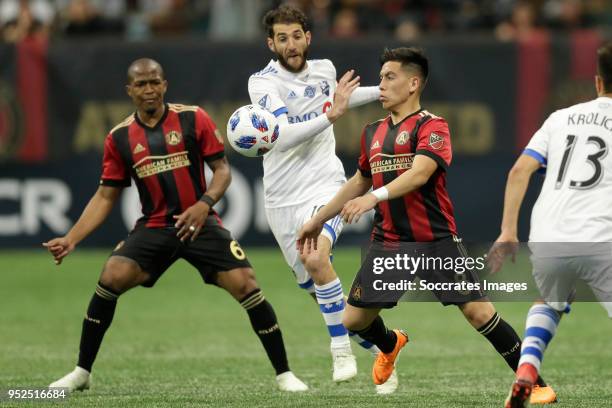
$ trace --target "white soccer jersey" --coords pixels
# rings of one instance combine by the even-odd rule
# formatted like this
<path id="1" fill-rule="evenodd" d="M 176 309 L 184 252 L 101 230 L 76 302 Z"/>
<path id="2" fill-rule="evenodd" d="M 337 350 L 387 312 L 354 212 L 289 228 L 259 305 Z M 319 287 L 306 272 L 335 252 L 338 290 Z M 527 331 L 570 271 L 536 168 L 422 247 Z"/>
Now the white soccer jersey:
<path id="1" fill-rule="evenodd" d="M 612 242 L 612 155 L 608 152 L 612 145 L 612 98 L 601 97 L 594 100 L 554 112 L 533 136 L 524 153 L 536 158 L 546 169 L 546 176 L 538 199 L 533 209 L 531 221 L 530 242 Z"/>
<path id="2" fill-rule="evenodd" d="M 344 170 L 341 162 L 335 154 L 335 141 L 332 125 L 319 134 L 296 146 L 285 151 L 275 148 L 263 157 L 265 206 L 270 209 L 301 204 L 309 201 L 313 198 L 331 192 L 335 192 L 345 180 Z M 272 60 L 263 70 L 249 77 L 248 90 L 252 103 L 257 104 L 272 112 L 277 116 L 287 113 L 289 123 L 303 122 L 323 114 L 331 105 L 336 85 L 336 69 L 330 60 L 308 60 L 306 68 L 302 72 L 295 74 L 284 69 L 277 61 Z"/>

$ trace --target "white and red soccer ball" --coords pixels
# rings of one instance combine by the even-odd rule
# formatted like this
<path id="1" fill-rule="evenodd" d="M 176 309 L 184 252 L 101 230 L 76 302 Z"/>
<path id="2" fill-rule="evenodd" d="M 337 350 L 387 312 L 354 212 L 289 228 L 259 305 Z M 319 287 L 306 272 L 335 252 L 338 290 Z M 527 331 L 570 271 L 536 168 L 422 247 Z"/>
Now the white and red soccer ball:
<path id="1" fill-rule="evenodd" d="M 227 136 L 229 143 L 235 151 L 243 155 L 249 157 L 255 157 L 262 156 L 273 148 L 279 135 L 279 128 L 277 119 L 272 113 L 256 105 L 247 105 L 237 109 L 231 116 L 227 125 Z"/>

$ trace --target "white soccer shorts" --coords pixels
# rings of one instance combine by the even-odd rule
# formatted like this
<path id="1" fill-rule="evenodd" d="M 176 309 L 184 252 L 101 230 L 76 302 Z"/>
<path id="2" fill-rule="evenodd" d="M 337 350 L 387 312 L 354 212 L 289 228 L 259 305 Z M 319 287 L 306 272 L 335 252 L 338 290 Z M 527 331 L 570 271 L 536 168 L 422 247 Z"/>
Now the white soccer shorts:
<path id="1" fill-rule="evenodd" d="M 588 284 L 596 298 L 606 310 L 610 318 L 612 318 L 612 255 L 601 255 L 550 257 L 540 257 L 535 251 L 531 258 L 533 269 L 533 276 L 544 301 L 551 307 L 560 312 L 564 311 L 568 307 L 568 302 L 573 294 L 576 282 L 581 280 Z"/>
<path id="2" fill-rule="evenodd" d="M 288 265 L 292 268 L 299 286 L 306 289 L 312 286 L 312 281 L 304 266 L 300 260 L 299 252 L 296 247 L 296 241 L 297 235 L 302 226 L 322 207 L 334 197 L 334 193 L 311 200 L 309 203 L 297 206 L 293 206 L 276 208 L 266 208 L 265 213 L 272 232 L 281 250 Z M 326 237 L 331 243 L 333 247 L 337 241 L 343 229 L 343 221 L 338 215 L 325 223 L 321 235 Z"/>

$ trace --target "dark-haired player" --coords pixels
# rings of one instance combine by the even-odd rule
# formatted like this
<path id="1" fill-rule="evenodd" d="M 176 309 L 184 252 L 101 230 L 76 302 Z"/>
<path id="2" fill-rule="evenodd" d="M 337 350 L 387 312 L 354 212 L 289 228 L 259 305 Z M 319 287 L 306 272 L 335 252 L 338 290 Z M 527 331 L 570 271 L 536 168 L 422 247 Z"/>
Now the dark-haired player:
<path id="1" fill-rule="evenodd" d="M 351 335 L 341 323 L 345 305 L 342 285 L 330 261 L 331 250 L 342 232 L 343 223 L 339 217 L 327 222 L 319 238 L 318 250 L 301 257 L 296 248 L 296 236 L 299 229 L 312 213 L 327 203 L 346 181 L 343 165 L 335 153 L 335 139 L 332 125 L 349 107 L 376 100 L 379 94 L 378 87 L 359 87 L 359 77 L 353 78 L 353 72 L 349 71 L 336 83 L 336 68 L 329 59 L 307 59 L 311 36 L 305 14 L 295 7 L 282 6 L 268 12 L 264 18 L 268 46 L 275 56 L 263 69 L 249 78 L 248 88 L 251 101 L 274 113 L 279 119 L 280 135 L 275 148 L 263 157 L 265 209 L 267 220 L 288 264 L 296 276 L 298 285 L 316 299 L 331 338 L 331 352 L 333 360 L 333 381 L 347 381 L 357 374 L 356 362 L 352 352 L 349 337 L 376 355 L 379 350 L 370 343 Z M 395 375 L 384 387 L 376 387 L 379 393 L 392 393 L 398 385 Z"/>
<path id="2" fill-rule="evenodd" d="M 446 189 L 446 175 L 452 156 L 449 128 L 445 120 L 421 108 L 420 98 L 428 78 L 429 61 L 419 49 L 406 47 L 385 50 L 381 58 L 380 85 L 380 102 L 390 115 L 365 127 L 361 141 L 361 153 L 356 173 L 324 208 L 317 212 L 302 229 L 298 237 L 301 251 L 306 253 L 316 246 L 315 238 L 321 230 L 325 221 L 340 214 L 348 224 L 355 221 L 366 212 L 376 207 L 372 239 L 373 243 L 390 247 L 417 243 L 424 256 L 459 259 L 465 257 L 466 252 L 457 234 L 452 204 Z M 384 383 L 394 370 L 396 357 L 409 339 L 401 330 L 388 330 L 379 314 L 381 309 L 394 307 L 398 302 L 378 302 L 361 299 L 361 286 L 372 273 L 371 264 L 366 261 L 354 280 L 343 321 L 345 327 L 378 346 L 381 351 L 373 367 L 372 373 L 375 384 Z M 520 339 L 511 326 L 502 319 L 480 290 L 450 291 L 433 291 L 443 305 L 456 305 L 471 325 L 487 338 L 512 369 L 516 371 L 520 354 Z M 437 270 L 420 277 L 437 283 L 452 284 L 461 279 L 476 284 L 478 277 L 469 271 L 460 276 L 454 271 Z M 555 393 L 548 387 L 542 387 L 541 391 Z M 372 186 L 374 191 L 367 193 Z M 385 280 L 384 274 L 378 277 Z"/>
<path id="3" fill-rule="evenodd" d="M 123 189 L 133 180 L 138 188 L 143 214 L 126 239 L 118 244 L 105 264 L 83 322 L 78 363 L 72 372 L 52 383 L 49 387 L 65 387 L 71 391 L 89 388 L 91 369 L 106 331 L 111 324 L 119 296 L 137 285 L 152 287 L 160 277 L 177 259 L 182 258 L 197 268 L 204 281 L 225 289 L 246 310 L 254 331 L 260 339 L 275 370 L 279 389 L 286 391 L 304 391 L 308 388 L 289 369 L 281 332 L 272 306 L 266 301 L 256 281 L 252 268 L 239 244 L 223 226 L 212 206 L 221 198 L 231 181 L 230 167 L 226 159 L 221 135 L 207 113 L 199 107 L 163 103 L 167 85 L 161 65 L 152 59 L 140 59 L 130 64 L 126 89 L 136 108 L 136 112 L 111 130 L 105 141 L 102 175 L 98 189 L 71 230 L 63 237 L 53 239 L 45 243 L 58 265 L 76 246 L 105 220 Z M 212 168 L 213 176 L 208 186 L 204 178 L 204 164 Z"/>

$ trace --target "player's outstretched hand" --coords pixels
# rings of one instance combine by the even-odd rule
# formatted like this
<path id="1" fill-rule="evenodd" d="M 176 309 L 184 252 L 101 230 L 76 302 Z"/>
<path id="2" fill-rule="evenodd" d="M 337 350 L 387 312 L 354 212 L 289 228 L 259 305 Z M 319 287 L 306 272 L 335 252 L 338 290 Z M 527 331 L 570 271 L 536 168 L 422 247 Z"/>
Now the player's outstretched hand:
<path id="1" fill-rule="evenodd" d="M 497 273 L 502 268 L 505 258 L 510 255 L 513 263 L 515 263 L 516 255 L 519 245 L 517 237 L 501 234 L 488 252 L 487 257 L 487 264 L 489 267 L 491 274 Z"/>
<path id="2" fill-rule="evenodd" d="M 201 230 L 208 215 L 210 208 L 208 204 L 202 201 L 199 201 L 192 205 L 179 215 L 173 216 L 176 220 L 175 227 L 179 229 L 177 235 L 182 242 L 190 238 L 192 242 L 195 241 Z"/>
<path id="3" fill-rule="evenodd" d="M 355 70 L 348 70 L 338 82 L 334 95 L 332 108 L 326 112 L 328 119 L 332 122 L 334 122 L 347 111 L 350 97 L 353 91 L 360 86 L 360 77 L 358 76 L 353 77 Z"/>
<path id="4" fill-rule="evenodd" d="M 47 248 L 52 255 L 54 259 L 55 265 L 61 265 L 62 261 L 68 254 L 74 250 L 75 246 L 70 240 L 65 237 L 59 237 L 43 243 L 42 245 Z"/>
<path id="5" fill-rule="evenodd" d="M 318 222 L 312 219 L 305 223 L 302 227 L 298 234 L 297 241 L 297 248 L 301 254 L 307 254 L 317 249 L 317 244 L 318 238 L 323 228 L 323 223 Z"/>
<path id="6" fill-rule="evenodd" d="M 347 224 L 356 223 L 360 219 L 361 215 L 372 209 L 376 206 L 377 202 L 377 198 L 371 193 L 367 193 L 367 194 L 349 201 L 345 204 L 340 214 L 343 219 Z"/>

